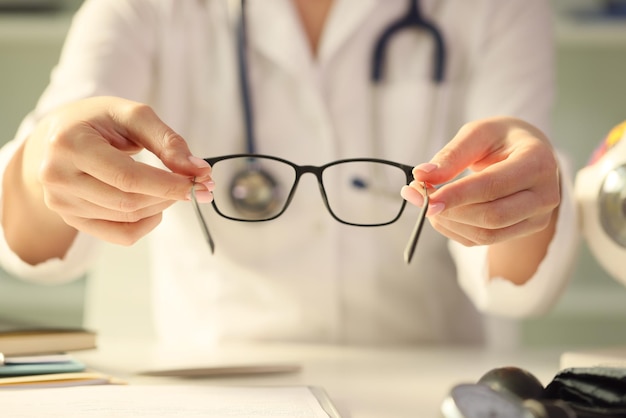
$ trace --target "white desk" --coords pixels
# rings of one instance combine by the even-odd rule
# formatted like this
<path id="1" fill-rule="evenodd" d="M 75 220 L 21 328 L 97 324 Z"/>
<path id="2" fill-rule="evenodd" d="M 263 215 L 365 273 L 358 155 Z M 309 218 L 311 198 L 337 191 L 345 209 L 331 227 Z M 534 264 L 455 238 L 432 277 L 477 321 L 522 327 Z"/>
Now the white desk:
<path id="1" fill-rule="evenodd" d="M 76 357 L 91 367 L 125 379 L 131 384 L 135 384 L 254 385 L 304 384 L 322 386 L 345 417 L 358 418 L 437 418 L 440 404 L 452 385 L 463 382 L 474 382 L 483 374 L 492 368 L 511 365 L 525 368 L 534 374 L 546 385 L 558 371 L 560 351 L 521 351 L 514 353 L 492 352 L 478 349 L 452 348 L 371 348 L 315 345 L 233 345 L 216 349 L 164 349 L 148 342 L 111 339 L 100 341 L 98 350 L 75 353 Z M 298 373 L 274 375 L 262 375 L 241 377 L 181 378 L 149 377 L 135 374 L 140 371 L 169 368 L 197 367 L 228 364 L 292 363 L 302 365 Z"/>

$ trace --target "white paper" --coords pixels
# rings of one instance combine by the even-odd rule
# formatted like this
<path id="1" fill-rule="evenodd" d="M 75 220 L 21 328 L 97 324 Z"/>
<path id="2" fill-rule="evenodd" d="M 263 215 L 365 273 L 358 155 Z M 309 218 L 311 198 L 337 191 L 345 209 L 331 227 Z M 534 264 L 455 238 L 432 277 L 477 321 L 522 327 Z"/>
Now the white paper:
<path id="1" fill-rule="evenodd" d="M 0 393 L 1 415 L 16 418 L 30 418 L 48 416 L 71 418 L 102 418 L 125 417 L 141 418 L 186 417 L 221 418 L 283 417 L 296 418 L 330 418 L 311 389 L 305 386 L 272 387 L 202 386 L 142 386 L 138 385 L 118 386 L 97 386 L 45 389 L 16 390 Z"/>

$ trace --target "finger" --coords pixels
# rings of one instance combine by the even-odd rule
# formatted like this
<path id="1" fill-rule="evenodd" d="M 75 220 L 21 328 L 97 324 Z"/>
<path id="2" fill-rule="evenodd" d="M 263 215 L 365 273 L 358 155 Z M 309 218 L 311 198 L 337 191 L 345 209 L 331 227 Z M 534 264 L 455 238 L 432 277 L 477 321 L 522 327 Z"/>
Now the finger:
<path id="1" fill-rule="evenodd" d="M 515 176 L 515 170 L 511 170 L 511 167 L 506 168 L 502 167 L 492 167 L 480 173 L 473 173 L 442 186 L 430 196 L 432 200 L 444 204 L 446 209 L 450 210 L 454 208 L 464 208 L 469 205 L 474 205 L 499 200 L 522 192 L 531 189 L 535 183 L 535 178 Z"/>
<path id="2" fill-rule="evenodd" d="M 82 130 L 75 137 L 67 132 L 59 135 L 56 141 L 58 146 L 51 150 L 55 155 L 42 164 L 39 173 L 39 180 L 50 189 L 65 187 L 64 193 L 82 195 L 85 199 L 112 209 L 128 207 L 133 211 L 142 204 L 149 205 L 159 200 L 174 200 L 189 199 L 189 191 L 194 179 L 167 171 L 136 161 L 126 153 L 110 146 L 109 142 L 92 129 Z M 201 191 L 211 191 L 215 184 L 206 176 L 194 186 Z M 78 155 L 71 150 L 86 146 L 90 146 L 90 153 Z M 144 195 L 143 202 L 139 201 L 139 195 Z"/>
<path id="3" fill-rule="evenodd" d="M 194 177 L 171 172 L 136 161 L 131 157 L 102 141 L 94 141 L 91 152 L 98 157 L 98 160 L 92 159 L 78 159 L 75 163 L 77 169 L 114 188 L 127 193 L 143 194 L 166 200 L 187 200 Z"/>
<path id="4" fill-rule="evenodd" d="M 413 172 L 416 179 L 436 184 L 440 184 L 450 181 L 468 169 L 475 171 L 480 171 L 507 158 L 512 154 L 520 154 L 533 155 L 540 160 L 554 157 L 550 143 L 546 136 L 535 127 L 521 120 L 508 117 L 498 117 L 471 122 L 463 126 L 449 143 L 444 146 L 433 158 L 429 163 L 418 165 Z"/>
<path id="5" fill-rule="evenodd" d="M 544 206 L 537 194 L 527 191 L 522 191 L 495 201 L 454 207 L 446 210 L 442 217 L 452 221 L 487 229 L 497 229 L 507 227 L 533 217 L 552 212 L 553 206 Z"/>
<path id="6" fill-rule="evenodd" d="M 56 197 L 62 200 L 67 200 L 71 197 L 75 197 L 77 200 L 89 202 L 96 206 L 122 212 L 133 212 L 151 206 L 165 202 L 172 203 L 175 201 L 140 193 L 125 192 L 108 184 L 104 183 L 88 174 L 80 172 L 76 174 L 72 174 L 75 178 L 72 182 L 48 183 L 46 189 L 51 198 Z"/>
<path id="7" fill-rule="evenodd" d="M 424 197 L 420 191 L 418 190 L 418 186 L 417 182 L 411 182 L 410 184 L 402 187 L 401 192 L 401 196 L 410 203 L 418 207 L 422 207 L 424 204 Z"/>
<path id="8" fill-rule="evenodd" d="M 427 181 L 434 184 L 440 184 L 451 180 L 461 174 L 468 168 L 490 156 L 496 150 L 500 149 L 502 139 L 506 134 L 505 124 L 501 123 L 483 121 L 464 125 L 452 139 L 433 157 L 429 163 L 419 165 L 412 171 L 417 181 Z"/>
<path id="9" fill-rule="evenodd" d="M 559 200 L 558 168 L 552 154 L 547 158 L 541 158 L 537 155 L 522 153 L 511 155 L 505 160 L 490 166 L 479 172 L 475 172 L 442 186 L 433 194 L 432 199 L 444 204 L 447 209 L 477 203 L 488 202 L 514 195 L 524 191 L 529 191 L 535 195 L 536 203 L 542 206 L 550 206 Z"/>
<path id="10" fill-rule="evenodd" d="M 138 117 L 136 121 L 121 121 L 121 117 L 98 113 L 99 106 L 84 106 L 96 115 L 87 114 L 88 123 L 64 123 L 62 116 L 56 125 L 53 146 L 49 148 L 49 155 L 43 167 L 44 176 L 49 176 L 52 182 L 63 179 L 63 167 L 75 167 L 123 191 L 142 193 L 168 199 L 182 200 L 186 198 L 189 185 L 194 177 L 203 183 L 210 179 L 210 168 L 206 162 L 190 155 L 186 145 L 182 138 L 177 143 L 183 155 L 176 159 L 184 162 L 179 165 L 196 167 L 188 170 L 189 175 L 179 174 L 175 175 L 165 170 L 139 163 L 132 159 L 128 150 L 138 148 L 126 145 L 134 140 L 126 130 L 128 124 L 139 131 L 143 137 L 142 144 L 149 144 L 155 134 L 151 132 L 151 128 L 146 128 L 145 132 L 139 129 L 147 118 L 150 123 L 156 116 L 150 111 L 145 113 L 153 117 Z M 113 98 L 118 101 L 106 107 L 109 112 L 120 112 L 119 108 L 127 108 L 131 102 Z M 159 128 L 172 132 L 162 123 L 155 123 Z M 67 164 L 52 164 L 56 161 L 65 161 Z M 83 152 L 77 153 L 77 150 L 83 150 L 88 147 L 88 153 Z M 102 98 L 95 98 L 91 100 L 105 100 Z"/>
<path id="11" fill-rule="evenodd" d="M 476 246 L 477 244 L 464 236 L 458 233 L 452 228 L 446 227 L 446 222 L 444 222 L 440 219 L 436 219 L 430 218 L 429 220 L 433 228 L 442 235 L 463 245 L 469 247 Z"/>
<path id="12" fill-rule="evenodd" d="M 443 235 L 460 243 L 466 246 L 489 245 L 529 235 L 540 230 L 546 226 L 546 222 L 549 222 L 549 215 L 546 217 L 542 216 L 533 218 L 527 218 L 520 222 L 501 228 L 493 229 L 483 228 L 458 222 L 441 217 L 433 218 L 430 219 L 433 228 Z"/>
<path id="13" fill-rule="evenodd" d="M 420 182 L 413 181 L 408 185 L 404 186 L 401 190 L 401 196 L 410 203 L 418 207 L 423 207 L 425 199 L 424 193 L 428 192 L 429 198 L 435 189 L 430 185 Z M 440 203 L 430 201 L 427 216 L 433 216 L 438 214 L 444 209 L 444 205 Z M 427 190 L 423 189 L 426 184 Z"/>
<path id="14" fill-rule="evenodd" d="M 144 104 L 130 101 L 124 101 L 118 106 L 109 106 L 112 119 L 117 122 L 115 126 L 116 131 L 123 136 L 139 144 L 154 154 L 172 171 L 186 175 L 199 177 L 207 175 L 210 171 L 208 164 L 197 158 L 190 158 L 192 155 L 185 140 L 158 117 L 152 108 Z"/>
<path id="15" fill-rule="evenodd" d="M 137 209 L 120 211 L 116 209 L 110 209 L 76 197 L 76 196 L 69 197 L 58 194 L 50 194 L 46 193 L 46 203 L 48 207 L 65 217 L 72 217 L 89 218 L 97 220 L 104 220 L 113 222 L 130 223 L 134 223 L 139 221 L 159 214 L 172 205 L 176 201 L 160 201 L 154 204 L 143 206 Z"/>
<path id="16" fill-rule="evenodd" d="M 151 231 L 159 224 L 162 218 L 162 214 L 158 214 L 151 217 L 144 218 L 136 222 L 115 222 L 104 220 L 67 216 L 62 218 L 68 225 L 108 242 L 116 244 L 128 246 L 132 245 Z"/>

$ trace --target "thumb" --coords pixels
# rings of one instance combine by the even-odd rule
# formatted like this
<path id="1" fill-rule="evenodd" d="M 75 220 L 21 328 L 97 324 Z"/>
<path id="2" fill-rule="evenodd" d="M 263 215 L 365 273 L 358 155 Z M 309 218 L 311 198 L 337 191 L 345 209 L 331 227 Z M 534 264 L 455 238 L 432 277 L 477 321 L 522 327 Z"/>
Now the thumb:
<path id="1" fill-rule="evenodd" d="M 193 156 L 182 136 L 176 132 L 161 120 L 150 106 L 141 103 L 119 98 L 100 98 L 109 101 L 108 106 L 110 118 L 115 122 L 114 128 L 118 134 L 144 148 L 157 156 L 164 165 L 175 173 L 202 178 L 210 175 L 210 168 L 208 163 L 200 158 Z"/>
<path id="2" fill-rule="evenodd" d="M 493 120 L 485 120 L 467 124 L 461 128 L 451 141 L 446 144 L 429 162 L 417 165 L 412 171 L 416 181 L 423 181 L 433 184 L 440 184 L 450 181 L 468 169 L 479 171 L 491 164 L 505 157 L 499 152 L 502 148 L 508 129 L 506 124 L 497 122 Z"/>

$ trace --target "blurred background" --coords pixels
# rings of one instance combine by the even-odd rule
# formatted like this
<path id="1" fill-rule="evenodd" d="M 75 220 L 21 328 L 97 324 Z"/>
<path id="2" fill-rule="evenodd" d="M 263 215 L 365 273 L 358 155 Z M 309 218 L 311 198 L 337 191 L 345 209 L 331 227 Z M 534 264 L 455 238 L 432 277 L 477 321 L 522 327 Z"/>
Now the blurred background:
<path id="1" fill-rule="evenodd" d="M 584 166 L 593 150 L 613 126 L 626 119 L 626 2 L 617 0 L 553 0 L 557 48 L 557 103 L 554 119 L 553 139 L 560 148 L 568 152 L 574 171 Z M 83 280 L 63 286 L 43 287 L 20 282 L 0 270 L 0 318 L 34 321 L 52 325 L 98 325 L 100 331 L 115 335 L 151 336 L 152 332 L 149 316 L 150 299 L 144 242 L 130 248 L 106 246 L 97 271 Z M 80 4 L 80 0 L 0 0 L 0 144 L 11 139 L 20 121 L 34 106 L 48 80 L 50 71 L 56 62 L 73 13 Z M 580 256 L 574 271 L 571 284 L 554 310 L 545 317 L 522 321 L 521 328 L 522 344 L 530 346 L 554 345 L 572 347 L 590 347 L 626 343 L 626 288 L 609 277 L 591 256 L 583 242 Z"/>

